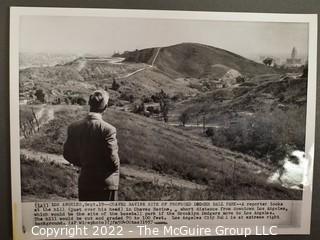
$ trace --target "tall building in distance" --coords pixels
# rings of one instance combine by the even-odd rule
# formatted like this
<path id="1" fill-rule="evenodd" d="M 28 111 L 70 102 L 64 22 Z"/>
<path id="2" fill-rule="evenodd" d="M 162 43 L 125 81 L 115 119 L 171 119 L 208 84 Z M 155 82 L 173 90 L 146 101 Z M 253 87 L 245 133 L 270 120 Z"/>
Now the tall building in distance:
<path id="1" fill-rule="evenodd" d="M 298 58 L 298 53 L 296 47 L 293 47 L 291 54 L 291 58 L 288 58 L 286 61 L 286 65 L 289 67 L 299 67 L 303 65 L 302 63 L 302 59 L 300 58 Z"/>

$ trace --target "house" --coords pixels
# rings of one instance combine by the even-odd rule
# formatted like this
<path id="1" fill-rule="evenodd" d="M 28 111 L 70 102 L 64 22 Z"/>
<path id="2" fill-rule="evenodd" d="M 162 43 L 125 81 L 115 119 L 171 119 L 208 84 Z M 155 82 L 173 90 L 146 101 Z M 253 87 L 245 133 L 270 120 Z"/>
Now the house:
<path id="1" fill-rule="evenodd" d="M 144 111 L 147 111 L 153 113 L 159 113 L 161 109 L 160 104 L 161 103 L 144 103 Z"/>

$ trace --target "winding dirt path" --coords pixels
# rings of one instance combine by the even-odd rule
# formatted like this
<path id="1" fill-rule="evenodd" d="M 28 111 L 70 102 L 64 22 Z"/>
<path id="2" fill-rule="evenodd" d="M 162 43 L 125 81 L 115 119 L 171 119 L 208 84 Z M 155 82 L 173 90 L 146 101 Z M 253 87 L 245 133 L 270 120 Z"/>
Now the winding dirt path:
<path id="1" fill-rule="evenodd" d="M 161 49 L 161 48 L 160 46 L 157 50 L 156 54 L 151 64 L 152 65 L 149 65 L 140 69 L 137 70 L 131 73 L 129 73 L 124 76 L 119 77 L 118 79 L 128 78 L 129 77 L 143 71 L 147 69 L 155 67 L 154 66 L 154 64 L 157 59 L 158 56 Z"/>

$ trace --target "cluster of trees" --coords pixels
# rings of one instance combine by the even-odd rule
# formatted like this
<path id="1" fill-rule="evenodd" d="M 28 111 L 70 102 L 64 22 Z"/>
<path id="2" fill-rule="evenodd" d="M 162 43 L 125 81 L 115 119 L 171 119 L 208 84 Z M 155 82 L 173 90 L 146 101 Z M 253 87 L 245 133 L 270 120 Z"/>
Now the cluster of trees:
<path id="1" fill-rule="evenodd" d="M 200 112 L 202 113 L 198 113 L 195 117 L 196 117 L 196 125 L 199 126 L 201 125 L 203 129 L 204 132 L 209 129 L 206 128 L 206 123 L 207 119 L 206 118 L 206 113 L 204 112 Z M 179 117 L 179 122 L 180 120 L 181 125 L 185 127 L 187 123 L 191 120 L 191 115 L 193 115 L 188 112 L 189 111 L 185 111 L 181 113 Z"/>
<path id="2" fill-rule="evenodd" d="M 150 115 L 155 114 L 160 115 L 164 122 L 168 122 L 169 118 L 169 112 L 171 104 L 171 100 L 168 94 L 166 93 L 161 89 L 161 91 L 151 96 L 150 98 L 145 96 L 142 98 L 141 103 L 136 105 L 134 111 L 132 111 L 139 114 L 143 114 L 147 116 L 152 116 Z M 158 103 L 159 105 L 159 109 L 152 106 L 146 107 L 147 102 L 148 103 Z"/>
<path id="3" fill-rule="evenodd" d="M 305 107 L 295 107 L 285 111 L 278 109 L 272 112 L 262 112 L 256 113 L 254 117 L 241 119 L 235 124 L 230 125 L 228 128 L 206 128 L 206 135 L 211 138 L 213 144 L 220 147 L 228 148 L 232 150 L 248 154 L 260 159 L 264 159 L 273 163 L 277 164 L 279 160 L 282 160 L 290 147 L 295 149 L 304 150 L 305 132 Z"/>
<path id="4" fill-rule="evenodd" d="M 297 67 L 289 67 L 283 64 L 284 65 L 278 65 L 275 60 L 271 57 L 266 57 L 262 62 L 267 66 L 271 67 L 272 66 L 278 69 L 283 70 L 288 70 L 296 72 L 297 70 L 298 72 L 302 71 L 302 77 L 307 77 L 308 69 L 308 63 L 305 64 L 301 66 Z"/>
<path id="5" fill-rule="evenodd" d="M 266 66 L 270 66 L 274 63 L 274 59 L 270 57 L 268 57 L 264 59 L 263 62 Z"/>
<path id="6" fill-rule="evenodd" d="M 36 101 L 39 103 L 43 103 L 60 104 L 85 105 L 87 104 L 87 100 L 84 97 L 77 94 L 74 94 L 70 91 L 65 94 L 65 96 L 61 96 L 57 97 L 50 96 L 42 89 L 36 89 L 34 95 L 36 97 Z"/>

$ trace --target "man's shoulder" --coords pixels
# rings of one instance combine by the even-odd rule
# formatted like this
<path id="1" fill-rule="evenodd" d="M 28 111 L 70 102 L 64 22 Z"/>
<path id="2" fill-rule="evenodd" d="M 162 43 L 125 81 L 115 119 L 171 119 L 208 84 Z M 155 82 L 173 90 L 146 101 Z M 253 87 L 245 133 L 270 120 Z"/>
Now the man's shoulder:
<path id="1" fill-rule="evenodd" d="M 80 119 L 82 120 L 78 120 L 71 123 L 68 127 L 69 130 L 76 129 L 80 127 L 85 123 L 85 119 Z"/>
<path id="2" fill-rule="evenodd" d="M 109 135 L 110 134 L 116 133 L 116 128 L 111 124 L 107 122 L 102 119 L 96 119 L 93 121 L 87 118 L 86 118 L 79 120 L 72 123 L 68 126 L 68 131 L 76 131 L 86 126 L 91 122 L 91 124 L 95 125 L 96 128 L 97 126 L 100 130 L 101 131 Z"/>
<path id="3" fill-rule="evenodd" d="M 104 132 L 105 130 L 105 132 L 110 134 L 111 133 L 116 133 L 116 128 L 111 124 L 103 120 L 101 122 L 101 126 L 103 130 Z"/>

